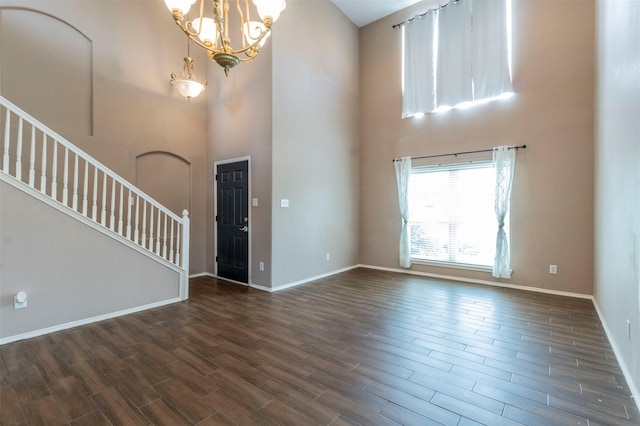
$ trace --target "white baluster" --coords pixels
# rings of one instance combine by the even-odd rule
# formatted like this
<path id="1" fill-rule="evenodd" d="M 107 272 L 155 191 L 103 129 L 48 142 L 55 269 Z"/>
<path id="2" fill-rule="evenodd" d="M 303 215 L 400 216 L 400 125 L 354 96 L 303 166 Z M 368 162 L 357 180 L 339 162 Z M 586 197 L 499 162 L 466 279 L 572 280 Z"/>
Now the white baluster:
<path id="1" fill-rule="evenodd" d="M 109 227 L 112 231 L 114 230 L 115 220 L 115 193 L 116 195 L 115 187 L 116 183 L 115 178 L 112 178 L 111 193 L 110 217 L 110 222 Z"/>
<path id="2" fill-rule="evenodd" d="M 169 256 L 169 261 L 173 263 L 175 263 L 174 256 L 174 248 L 175 244 L 174 237 L 174 226 L 175 220 L 171 219 L 170 226 L 170 240 L 169 249 L 170 247 Z"/>
<path id="3" fill-rule="evenodd" d="M 92 219 L 97 222 L 97 208 L 98 186 L 98 169 L 94 165 L 93 191 L 92 200 L 93 198 L 92 207 Z"/>
<path id="4" fill-rule="evenodd" d="M 157 224 L 157 236 L 155 252 L 158 255 L 160 255 L 161 235 L 161 211 L 159 207 L 158 209 Z"/>
<path id="5" fill-rule="evenodd" d="M 57 201 L 57 149 L 58 145 L 57 141 L 53 138 L 53 148 L 52 169 L 52 173 L 51 194 L 51 198 Z"/>
<path id="6" fill-rule="evenodd" d="M 127 218 L 126 237 L 127 239 L 131 239 L 131 208 L 132 200 L 131 189 L 128 189 L 127 206 Z"/>
<path id="7" fill-rule="evenodd" d="M 31 129 L 32 129 L 31 134 L 30 160 L 29 173 L 29 186 L 34 188 L 35 182 L 35 128 L 32 124 Z"/>
<path id="8" fill-rule="evenodd" d="M 22 149 L 23 127 L 23 121 L 22 117 L 19 117 L 18 131 L 17 138 L 16 162 L 15 177 L 19 180 L 21 180 L 22 168 L 22 163 L 21 159 L 22 153 Z"/>
<path id="9" fill-rule="evenodd" d="M 88 172 L 88 161 L 85 160 L 84 165 L 85 163 L 84 171 L 83 192 L 82 214 L 86 217 L 88 212 L 88 179 L 89 181 Z"/>
<path id="10" fill-rule="evenodd" d="M 3 166 L 3 171 L 9 174 L 9 163 L 10 157 L 9 159 L 10 136 L 10 122 L 11 112 L 8 108 L 6 111 L 5 126 L 4 145 Z"/>
<path id="11" fill-rule="evenodd" d="M 136 194 L 136 200 L 135 221 L 135 227 L 134 236 L 133 240 L 138 243 L 139 243 L 138 236 L 139 238 L 139 199 L 140 201 L 139 195 Z"/>
<path id="12" fill-rule="evenodd" d="M 164 226 L 163 235 L 163 245 L 162 256 L 165 260 L 167 257 L 167 215 L 165 212 L 164 217 L 164 221 L 163 228 Z"/>
<path id="13" fill-rule="evenodd" d="M 142 243 L 142 247 L 145 248 L 147 247 L 146 242 L 146 220 L 147 204 L 146 200 L 143 200 L 144 203 L 143 208 L 143 214 L 142 233 L 142 237 L 141 241 Z"/>
<path id="14" fill-rule="evenodd" d="M 176 241 L 176 254 L 174 263 L 178 266 L 180 266 L 180 259 L 181 253 L 180 255 L 181 238 L 182 240 L 181 233 L 181 226 L 179 222 L 177 222 L 176 231 L 177 238 Z"/>
<path id="15" fill-rule="evenodd" d="M 106 226 L 106 204 L 107 182 L 107 174 L 103 172 L 102 200 L 101 211 L 101 219 L 100 223 L 104 226 Z"/>
<path id="16" fill-rule="evenodd" d="M 42 148 L 42 153 L 41 178 L 40 189 L 41 193 L 46 194 L 46 167 L 47 161 L 46 163 L 47 153 L 47 137 L 45 133 L 43 133 Z"/>
<path id="17" fill-rule="evenodd" d="M 122 184 L 120 183 L 119 204 L 118 225 L 118 233 L 119 235 L 123 235 L 123 192 L 124 188 Z"/>
<path id="18" fill-rule="evenodd" d="M 65 146 L 64 164 L 63 169 L 63 187 L 62 202 L 66 207 L 68 204 L 68 151 L 68 147 Z"/>
<path id="19" fill-rule="evenodd" d="M 78 164 L 79 158 L 77 153 L 75 153 L 74 170 L 74 183 L 73 188 L 72 207 L 74 211 L 78 211 Z"/>
<path id="20" fill-rule="evenodd" d="M 153 223 L 154 218 L 153 211 L 154 208 L 152 204 L 150 206 L 150 213 L 149 218 L 150 216 L 149 227 L 149 243 L 147 247 L 148 249 L 149 250 L 153 252 L 154 248 Z"/>
<path id="21" fill-rule="evenodd" d="M 182 211 L 183 217 L 182 216 L 183 224 L 183 231 L 182 235 L 183 243 L 182 241 L 183 254 L 182 261 L 180 265 L 186 272 L 187 279 L 185 285 L 188 286 L 189 268 L 189 258 L 190 252 L 189 248 L 190 234 L 190 220 L 188 215 L 188 211 L 186 209 Z"/>

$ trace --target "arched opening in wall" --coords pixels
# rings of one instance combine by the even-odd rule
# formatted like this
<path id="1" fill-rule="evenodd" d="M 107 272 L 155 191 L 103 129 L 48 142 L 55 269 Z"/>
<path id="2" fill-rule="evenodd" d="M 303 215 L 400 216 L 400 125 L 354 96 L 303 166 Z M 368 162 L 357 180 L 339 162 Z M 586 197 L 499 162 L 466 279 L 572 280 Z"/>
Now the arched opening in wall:
<path id="1" fill-rule="evenodd" d="M 191 213 L 191 164 L 185 159 L 172 153 L 160 151 L 153 151 L 136 156 L 136 186 L 177 215 L 182 216 L 182 212 L 185 208 Z"/>
<path id="2" fill-rule="evenodd" d="M 32 9 L 15 7 L 0 7 L 0 94 L 58 133 L 66 133 L 93 136 L 93 50 L 92 41 L 79 30 L 68 23 L 52 15 Z"/>

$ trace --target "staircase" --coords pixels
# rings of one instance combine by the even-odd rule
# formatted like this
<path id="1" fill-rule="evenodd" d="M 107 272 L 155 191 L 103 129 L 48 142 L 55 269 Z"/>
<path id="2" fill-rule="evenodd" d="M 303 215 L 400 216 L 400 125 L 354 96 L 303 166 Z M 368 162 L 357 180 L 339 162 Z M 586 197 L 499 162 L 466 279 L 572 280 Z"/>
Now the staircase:
<path id="1" fill-rule="evenodd" d="M 9 336 L 0 333 L 0 344 L 57 330 L 158 305 L 188 299 L 189 253 L 189 218 L 186 210 L 179 217 L 136 187 L 4 98 L 0 96 L 0 136 L 2 143 L 1 181 L 51 207 L 78 222 L 77 226 L 85 226 L 97 231 L 96 236 L 102 235 L 119 243 L 116 250 L 122 250 L 122 244 L 135 255 L 152 260 L 163 268 L 172 270 L 178 278 L 176 284 L 176 297 L 140 306 L 128 306 L 124 309 L 108 312 L 87 310 L 70 321 L 54 324 L 33 322 L 30 328 L 16 328 L 18 334 Z M 29 317 L 9 303 L 15 283 L 0 282 L 2 301 L 0 308 L 0 319 L 5 330 L 8 322 L 31 321 Z M 123 292 L 114 285 L 114 292 Z M 146 265 L 148 260 L 138 262 Z"/>

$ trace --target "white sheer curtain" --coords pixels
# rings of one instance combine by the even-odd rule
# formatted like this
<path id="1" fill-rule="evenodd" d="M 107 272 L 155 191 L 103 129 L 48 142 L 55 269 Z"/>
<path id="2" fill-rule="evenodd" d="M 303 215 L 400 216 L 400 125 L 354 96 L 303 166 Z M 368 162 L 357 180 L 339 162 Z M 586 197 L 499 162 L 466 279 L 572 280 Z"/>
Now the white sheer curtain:
<path id="1" fill-rule="evenodd" d="M 471 1 L 464 1 L 456 2 L 450 1 L 447 7 L 438 16 L 438 35 L 437 72 L 436 76 L 437 88 L 437 106 L 454 106 L 462 102 L 471 101 L 473 97 L 472 74 L 472 26 Z"/>
<path id="2" fill-rule="evenodd" d="M 508 237 L 504 229 L 505 219 L 509 209 L 511 192 L 515 166 L 515 158 L 516 148 L 507 146 L 500 146 L 493 149 L 493 161 L 496 178 L 495 197 L 495 209 L 498 225 L 498 229 L 496 239 L 496 251 L 492 274 L 495 278 L 510 278 L 512 271 L 510 265 L 510 258 Z"/>
<path id="3" fill-rule="evenodd" d="M 403 77 L 404 85 L 402 118 L 410 117 L 416 114 L 431 111 L 436 108 L 435 75 L 435 55 L 434 48 L 435 26 L 437 22 L 437 10 L 422 17 L 416 16 L 411 22 L 407 22 L 404 26 L 404 52 Z"/>
<path id="4" fill-rule="evenodd" d="M 503 93 L 512 91 L 512 86 L 509 65 L 509 55 L 507 17 L 507 2 L 503 0 L 498 1 L 494 0 L 474 0 L 473 5 L 473 67 L 474 99 L 483 99 L 498 96 Z"/>
<path id="5" fill-rule="evenodd" d="M 411 263 L 410 244 L 408 222 L 408 188 L 412 162 L 410 157 L 404 157 L 394 161 L 398 192 L 398 198 L 400 211 L 402 219 L 402 227 L 400 236 L 399 251 L 399 258 L 400 266 L 404 268 L 411 268 Z"/>

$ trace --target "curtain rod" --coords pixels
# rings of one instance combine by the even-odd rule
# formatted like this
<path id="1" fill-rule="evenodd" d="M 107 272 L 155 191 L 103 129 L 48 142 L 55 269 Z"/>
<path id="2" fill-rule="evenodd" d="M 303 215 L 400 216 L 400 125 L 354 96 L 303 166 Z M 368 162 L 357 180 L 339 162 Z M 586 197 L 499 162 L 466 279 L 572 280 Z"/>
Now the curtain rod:
<path id="1" fill-rule="evenodd" d="M 415 15 L 415 16 L 400 23 L 393 25 L 392 28 L 396 28 L 404 25 L 411 22 L 416 19 L 416 17 L 420 18 L 426 16 L 427 14 L 432 13 L 438 10 L 443 9 L 452 4 L 453 4 L 457 3 L 462 0 L 451 0 L 451 1 L 447 3 L 436 8 L 429 9 L 423 13 L 421 14 Z"/>
<path id="2" fill-rule="evenodd" d="M 433 158 L 449 156 L 456 156 L 460 155 L 477 153 L 490 152 L 494 151 L 493 147 L 492 149 L 488 149 L 469 151 L 444 154 L 414 157 L 411 157 L 412 160 L 421 159 Z M 507 149 L 526 149 L 527 145 L 517 146 L 510 147 Z M 399 158 L 394 158 L 393 162 L 399 161 Z"/>

